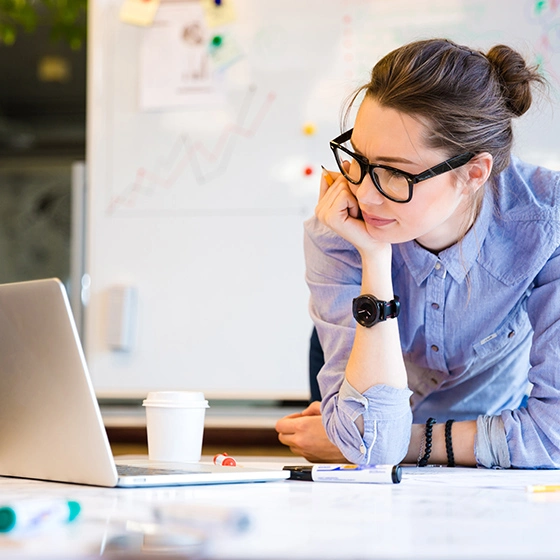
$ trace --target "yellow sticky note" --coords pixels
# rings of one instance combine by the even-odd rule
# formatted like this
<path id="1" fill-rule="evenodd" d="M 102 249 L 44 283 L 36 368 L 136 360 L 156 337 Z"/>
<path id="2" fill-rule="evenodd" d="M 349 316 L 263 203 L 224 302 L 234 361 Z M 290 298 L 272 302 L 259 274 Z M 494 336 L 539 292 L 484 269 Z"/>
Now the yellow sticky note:
<path id="1" fill-rule="evenodd" d="M 153 23 L 160 1 L 161 0 L 125 0 L 120 11 L 120 18 L 122 22 L 140 26 L 148 26 Z"/>
<path id="2" fill-rule="evenodd" d="M 243 56 L 243 52 L 232 36 L 228 35 L 218 35 L 213 38 L 209 52 L 215 68 L 222 69 L 230 65 Z"/>
<path id="3" fill-rule="evenodd" d="M 216 27 L 229 24 L 235 21 L 235 13 L 233 5 L 233 0 L 201 0 L 201 4 L 204 10 L 206 21 L 208 27 Z"/>

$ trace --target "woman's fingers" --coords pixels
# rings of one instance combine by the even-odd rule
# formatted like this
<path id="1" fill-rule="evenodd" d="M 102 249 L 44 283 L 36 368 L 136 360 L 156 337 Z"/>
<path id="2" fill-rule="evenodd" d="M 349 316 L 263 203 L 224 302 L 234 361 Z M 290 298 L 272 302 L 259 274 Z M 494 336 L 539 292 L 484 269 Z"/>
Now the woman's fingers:
<path id="1" fill-rule="evenodd" d="M 314 401 L 305 409 L 300 413 L 300 416 L 310 416 L 321 415 L 321 405 L 320 401 Z"/>
<path id="2" fill-rule="evenodd" d="M 296 419 L 281 419 L 276 426 L 279 441 L 290 448 L 295 454 L 300 455 L 313 462 L 346 462 L 346 460 L 335 445 L 329 441 L 322 423 L 322 419 L 320 415 L 313 415 L 311 416 L 306 416 Z"/>
<path id="3" fill-rule="evenodd" d="M 348 188 L 345 181 L 341 180 L 334 183 L 326 192 L 324 196 L 320 199 L 315 212 L 320 221 L 336 231 L 337 226 L 345 222 L 349 216 L 356 217 L 359 211 L 359 206 L 354 196 Z"/>
<path id="4" fill-rule="evenodd" d="M 321 199 L 327 191 L 335 182 L 341 175 L 340 173 L 328 170 L 321 166 L 322 170 L 320 186 L 320 192 L 319 199 Z"/>

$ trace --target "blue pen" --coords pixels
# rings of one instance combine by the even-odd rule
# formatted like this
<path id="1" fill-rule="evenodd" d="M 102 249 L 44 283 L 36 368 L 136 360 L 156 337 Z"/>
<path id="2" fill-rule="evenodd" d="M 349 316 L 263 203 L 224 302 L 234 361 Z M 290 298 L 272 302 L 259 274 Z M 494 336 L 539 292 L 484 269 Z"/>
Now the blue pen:
<path id="1" fill-rule="evenodd" d="M 81 507 L 78 502 L 54 498 L 56 499 L 32 499 L 19 501 L 0 507 L 0 532 L 21 531 L 27 531 L 41 528 L 46 526 L 61 525 L 75 520 L 81 511 Z"/>

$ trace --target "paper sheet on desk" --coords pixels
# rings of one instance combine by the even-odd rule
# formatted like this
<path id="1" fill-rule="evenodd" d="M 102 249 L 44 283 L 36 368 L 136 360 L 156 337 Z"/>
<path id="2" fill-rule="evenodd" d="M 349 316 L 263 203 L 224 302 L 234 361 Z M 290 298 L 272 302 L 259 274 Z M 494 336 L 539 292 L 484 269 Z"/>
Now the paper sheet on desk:
<path id="1" fill-rule="evenodd" d="M 457 487 L 504 488 L 520 488 L 524 490 L 528 485 L 539 484 L 549 484 L 560 483 L 560 470 L 533 470 L 499 469 L 470 468 L 456 467 L 452 468 L 433 466 L 424 467 L 408 466 L 402 466 L 402 485 L 418 485 L 441 484 Z"/>

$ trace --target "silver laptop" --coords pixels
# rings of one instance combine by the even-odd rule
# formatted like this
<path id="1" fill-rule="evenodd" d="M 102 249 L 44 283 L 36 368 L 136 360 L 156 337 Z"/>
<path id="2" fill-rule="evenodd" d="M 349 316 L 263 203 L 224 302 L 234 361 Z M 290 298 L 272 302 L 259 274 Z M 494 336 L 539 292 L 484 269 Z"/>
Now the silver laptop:
<path id="1" fill-rule="evenodd" d="M 115 465 L 64 286 L 58 279 L 41 280 L 0 285 L 0 475 L 110 487 L 158 486 L 272 481 L 286 479 L 290 473 L 281 469 L 271 470 L 244 467 L 224 467 L 199 463 L 189 464 L 151 463 L 147 460 L 127 465 Z M 116 467 L 126 472 L 119 475 Z"/>

